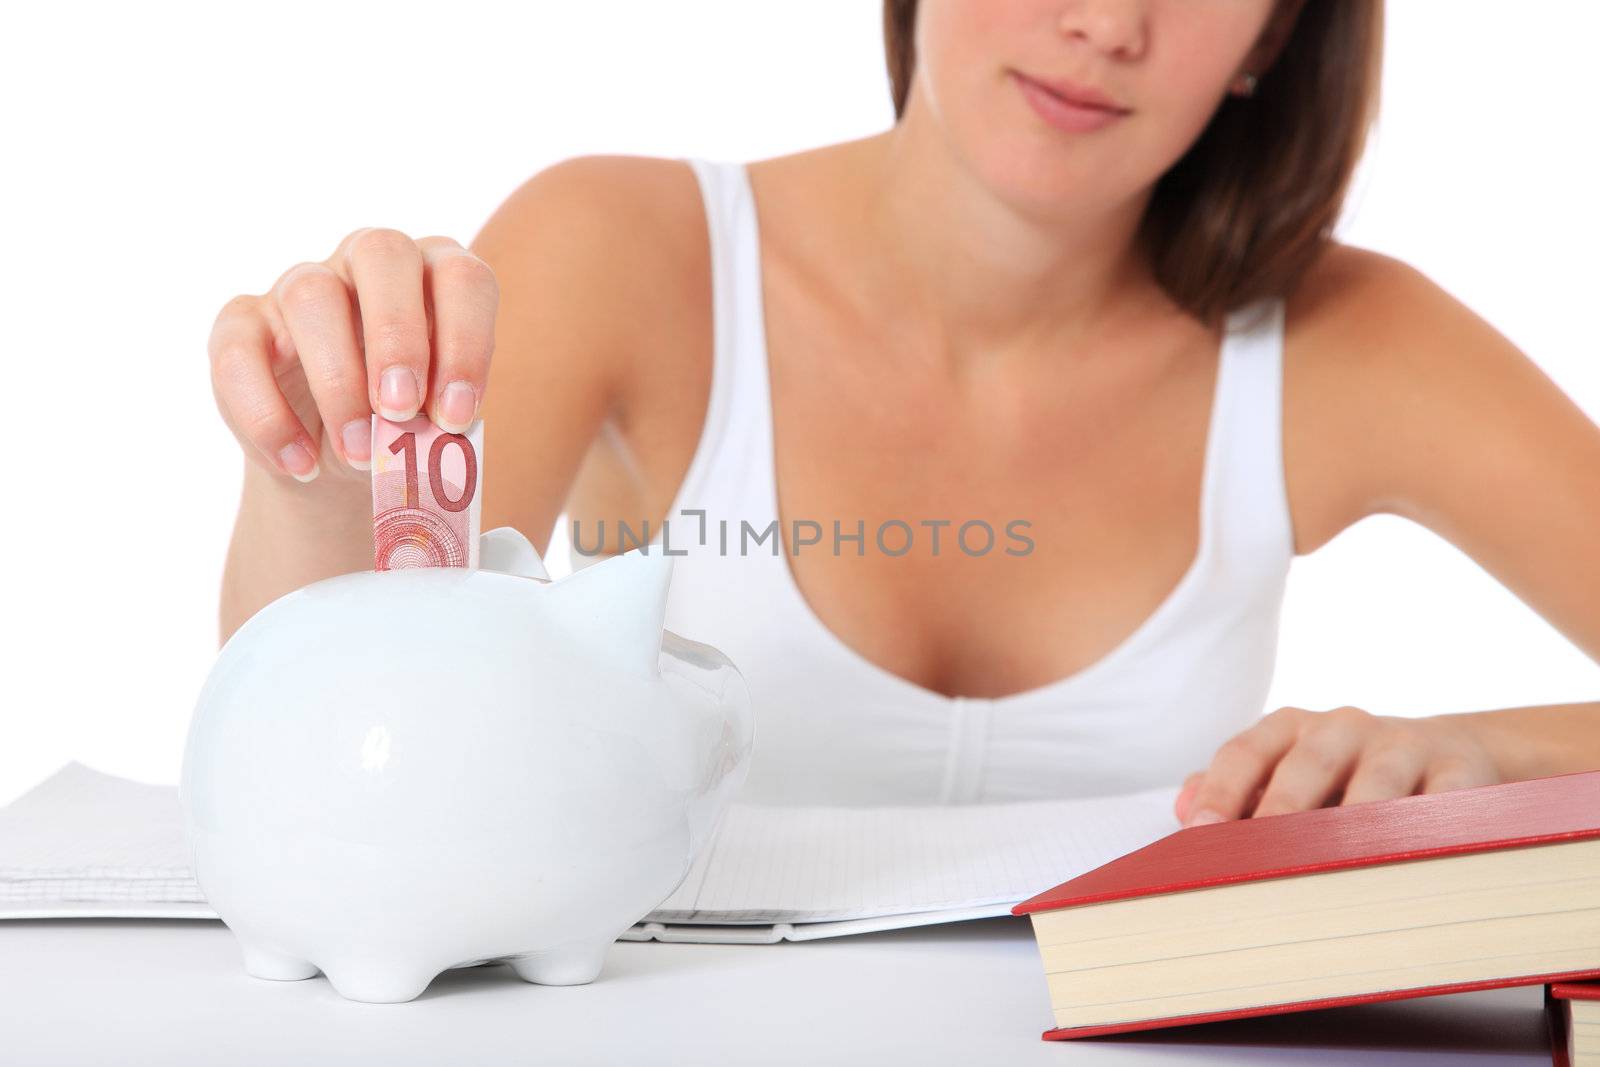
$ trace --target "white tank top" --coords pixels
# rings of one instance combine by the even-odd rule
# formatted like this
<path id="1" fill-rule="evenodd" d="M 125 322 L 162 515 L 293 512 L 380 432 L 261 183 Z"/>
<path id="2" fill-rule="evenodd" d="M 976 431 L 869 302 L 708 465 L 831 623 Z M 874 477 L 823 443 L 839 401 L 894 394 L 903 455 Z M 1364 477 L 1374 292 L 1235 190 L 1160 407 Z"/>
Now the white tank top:
<path id="1" fill-rule="evenodd" d="M 746 677 L 754 707 L 754 751 L 742 801 L 777 804 L 960 804 L 1118 793 L 1178 782 L 1207 764 L 1218 745 L 1260 717 L 1274 667 L 1279 609 L 1293 549 L 1280 454 L 1282 301 L 1264 301 L 1228 316 L 1207 436 L 1198 551 L 1188 570 L 1150 616 L 1106 655 L 1062 680 L 996 699 L 940 695 L 877 666 L 845 644 L 810 610 L 774 537 L 739 552 L 740 522 L 762 532 L 778 518 L 757 219 L 744 165 L 689 160 L 700 182 L 709 225 L 714 319 L 713 379 L 702 436 L 667 518 L 666 537 L 656 528 L 651 542 L 677 553 L 666 616 L 667 629 L 724 650 Z"/>

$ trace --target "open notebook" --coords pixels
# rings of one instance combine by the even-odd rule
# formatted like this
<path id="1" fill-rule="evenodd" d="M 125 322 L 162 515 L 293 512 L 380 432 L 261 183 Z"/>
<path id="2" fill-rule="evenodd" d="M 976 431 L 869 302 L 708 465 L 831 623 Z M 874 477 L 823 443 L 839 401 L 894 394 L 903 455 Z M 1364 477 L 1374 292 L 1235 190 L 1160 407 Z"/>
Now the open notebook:
<path id="1" fill-rule="evenodd" d="M 1179 829 L 1172 811 L 1176 785 L 1121 796 L 938 807 L 774 807 L 734 804 L 678 889 L 621 937 L 625 940 L 736 943 L 771 943 L 1005 915 L 1015 903 Z M 114 917 L 213 918 L 189 867 L 176 788 L 138 783 L 70 763 L 0 812 L 0 918 Z"/>

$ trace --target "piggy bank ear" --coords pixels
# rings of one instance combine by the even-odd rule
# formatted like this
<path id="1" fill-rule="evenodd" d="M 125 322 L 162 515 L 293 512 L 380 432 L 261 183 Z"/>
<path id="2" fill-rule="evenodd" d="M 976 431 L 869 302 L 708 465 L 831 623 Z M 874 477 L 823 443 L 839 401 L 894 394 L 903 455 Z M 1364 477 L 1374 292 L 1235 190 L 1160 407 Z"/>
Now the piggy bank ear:
<path id="1" fill-rule="evenodd" d="M 653 546 L 649 552 L 638 549 L 589 565 L 541 589 L 545 604 L 555 613 L 557 623 L 584 641 L 602 658 L 631 673 L 653 674 L 657 671 L 673 558 L 664 554 L 660 546 Z"/>
<path id="2" fill-rule="evenodd" d="M 549 576 L 535 547 L 518 531 L 511 527 L 500 527 L 482 534 L 480 538 L 480 556 L 479 569 L 532 578 L 549 580 Z"/>

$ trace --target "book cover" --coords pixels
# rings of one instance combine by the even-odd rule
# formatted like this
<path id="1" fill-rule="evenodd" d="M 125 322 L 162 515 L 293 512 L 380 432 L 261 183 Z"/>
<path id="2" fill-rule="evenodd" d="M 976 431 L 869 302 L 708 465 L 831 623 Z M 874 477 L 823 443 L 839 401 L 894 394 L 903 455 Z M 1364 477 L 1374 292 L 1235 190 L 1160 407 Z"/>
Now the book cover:
<path id="1" fill-rule="evenodd" d="M 1545 986 L 1544 1005 L 1549 1028 L 1553 1067 L 1570 1067 L 1568 1031 L 1571 1024 L 1571 1014 L 1569 1004 L 1570 1000 L 1589 1000 L 1600 1001 L 1600 982 L 1586 983 L 1560 982 Z"/>
<path id="2" fill-rule="evenodd" d="M 1488 850 L 1518 848 L 1600 836 L 1600 771 L 1587 771 L 1524 781 L 1188 827 L 1016 904 L 1011 912 L 1020 915 L 1128 898 Z M 1401 989 L 1200 1014 L 1044 1031 L 1044 1039 L 1057 1040 L 1507 986 L 1562 982 L 1600 976 L 1600 969 Z"/>

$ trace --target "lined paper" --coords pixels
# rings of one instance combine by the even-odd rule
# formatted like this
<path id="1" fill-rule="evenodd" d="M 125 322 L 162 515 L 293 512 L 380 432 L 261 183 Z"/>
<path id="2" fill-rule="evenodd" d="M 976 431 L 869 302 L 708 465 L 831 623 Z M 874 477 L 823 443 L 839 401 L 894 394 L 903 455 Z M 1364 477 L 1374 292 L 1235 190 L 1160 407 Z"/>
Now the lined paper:
<path id="1" fill-rule="evenodd" d="M 75 762 L 67 764 L 44 782 L 0 810 L 0 907 L 33 903 L 45 908 L 56 905 L 191 903 L 202 899 L 190 868 L 176 788 L 141 783 L 102 773 Z M 95 913 L 78 906 L 70 910 L 78 914 Z"/>
<path id="2" fill-rule="evenodd" d="M 1179 829 L 1173 810 L 1176 786 L 1118 796 L 954 806 L 861 808 L 730 806 L 719 829 L 681 886 L 646 918 L 663 923 L 756 923 L 832 921 L 1016 903 Z"/>
<path id="3" fill-rule="evenodd" d="M 732 805 L 679 888 L 621 937 L 626 940 L 765 942 L 829 936 L 1005 914 L 1011 905 L 1177 830 L 1174 786 L 1117 796 L 958 806 L 845 808 Z M 213 918 L 189 867 L 176 788 L 137 783 L 72 763 L 0 812 L 0 918 L 62 916 Z"/>

